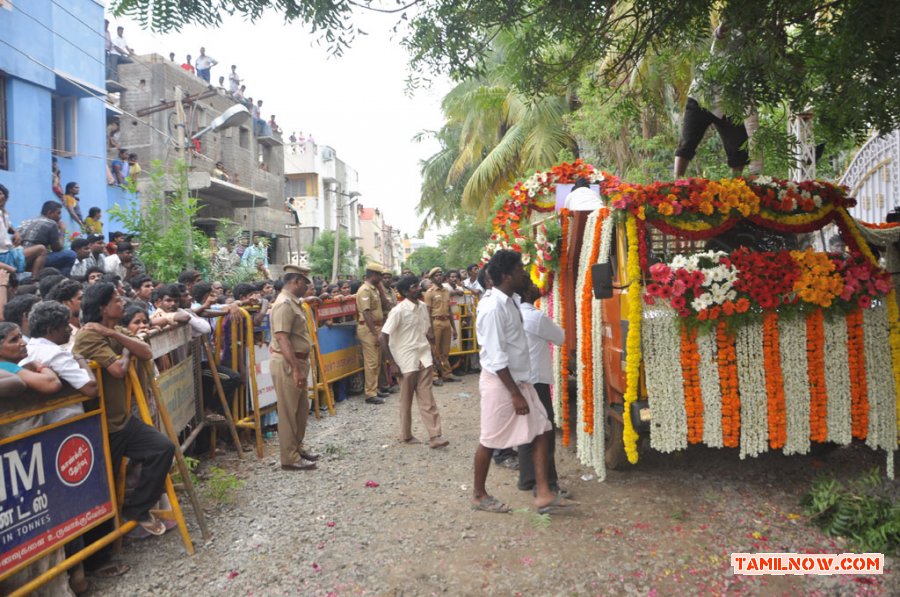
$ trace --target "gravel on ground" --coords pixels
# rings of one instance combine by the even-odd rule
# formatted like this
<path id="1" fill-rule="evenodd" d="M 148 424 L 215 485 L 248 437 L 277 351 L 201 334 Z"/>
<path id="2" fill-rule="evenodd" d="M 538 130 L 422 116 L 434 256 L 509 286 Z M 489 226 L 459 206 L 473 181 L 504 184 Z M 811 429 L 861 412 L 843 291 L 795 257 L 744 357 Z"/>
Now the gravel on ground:
<path id="1" fill-rule="evenodd" d="M 841 553 L 849 550 L 842 540 L 824 536 L 802 515 L 799 499 L 817 476 L 828 473 L 846 479 L 884 463 L 884 456 L 859 445 L 838 450 L 825 459 L 772 453 L 741 461 L 736 451 L 693 447 L 681 454 L 648 454 L 634 470 L 611 473 L 599 484 L 568 448 L 556 449 L 561 486 L 572 491 L 578 507 L 543 517 L 534 511 L 530 493 L 516 489 L 517 472 L 492 465 L 488 480 L 488 491 L 515 509 L 508 515 L 472 511 L 472 460 L 478 437 L 479 405 L 477 375 L 470 376 L 434 389 L 449 447 L 440 449 L 399 443 L 398 395 L 391 395 L 382 406 L 366 405 L 359 395 L 336 405 L 336 415 L 309 420 L 308 445 L 323 456 L 316 472 L 282 472 L 277 459 L 277 437 L 267 441 L 263 460 L 249 452 L 241 462 L 231 450 L 201 464 L 201 471 L 214 465 L 232 472 L 245 483 L 226 503 L 203 499 L 212 538 L 203 542 L 187 497 L 181 499 L 197 553 L 188 558 L 177 532 L 126 544 L 117 559 L 131 565 L 131 572 L 117 579 L 91 579 L 93 595 L 396 595 L 717 595 L 899 595 L 900 587 L 891 557 L 882 576 L 735 576 L 730 569 L 731 552 Z M 412 429 L 423 442 L 427 441 L 414 404 Z"/>

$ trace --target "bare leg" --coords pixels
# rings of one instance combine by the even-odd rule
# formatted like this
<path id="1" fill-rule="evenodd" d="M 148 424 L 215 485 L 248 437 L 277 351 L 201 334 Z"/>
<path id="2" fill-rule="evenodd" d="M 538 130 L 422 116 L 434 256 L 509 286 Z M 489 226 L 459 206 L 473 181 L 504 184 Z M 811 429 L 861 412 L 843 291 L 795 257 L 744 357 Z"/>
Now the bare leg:
<path id="1" fill-rule="evenodd" d="M 532 446 L 532 455 L 535 474 L 535 487 L 536 491 L 535 506 L 539 508 L 551 504 L 554 500 L 556 496 L 550 489 L 548 480 L 549 464 L 548 454 L 549 438 L 548 434 L 542 434 L 534 438 Z"/>
<path id="2" fill-rule="evenodd" d="M 485 487 L 493 450 L 484 446 L 479 444 L 474 457 L 474 473 L 473 496 L 475 502 L 478 502 L 488 495 Z"/>
<path id="3" fill-rule="evenodd" d="M 32 275 L 37 276 L 44 267 L 47 251 L 46 247 L 42 245 L 36 245 L 24 248 L 23 247 L 23 252 L 26 262 L 26 269 L 30 264 Z"/>
<path id="4" fill-rule="evenodd" d="M 674 178 L 679 179 L 683 177 L 690 162 L 687 158 L 676 156 L 674 164 Z"/>

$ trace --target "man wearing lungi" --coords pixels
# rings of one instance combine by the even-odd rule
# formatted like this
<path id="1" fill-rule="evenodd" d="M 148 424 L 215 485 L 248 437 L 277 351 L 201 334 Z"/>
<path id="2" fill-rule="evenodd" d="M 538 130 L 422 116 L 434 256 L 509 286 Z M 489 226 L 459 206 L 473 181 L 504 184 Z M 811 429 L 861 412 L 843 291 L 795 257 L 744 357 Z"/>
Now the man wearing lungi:
<path id="1" fill-rule="evenodd" d="M 488 273 L 494 284 L 493 292 L 480 302 L 477 309 L 476 330 L 480 351 L 481 371 L 479 383 L 481 398 L 481 424 L 479 444 L 474 459 L 473 509 L 496 513 L 508 513 L 512 509 L 489 494 L 485 486 L 493 450 L 531 443 L 535 480 L 535 507 L 542 514 L 570 505 L 550 490 L 548 479 L 549 462 L 548 455 L 550 421 L 531 382 L 530 360 L 522 316 L 512 295 L 526 289 L 530 281 L 523 267 L 520 252 L 501 250 L 494 254 L 487 266 Z"/>

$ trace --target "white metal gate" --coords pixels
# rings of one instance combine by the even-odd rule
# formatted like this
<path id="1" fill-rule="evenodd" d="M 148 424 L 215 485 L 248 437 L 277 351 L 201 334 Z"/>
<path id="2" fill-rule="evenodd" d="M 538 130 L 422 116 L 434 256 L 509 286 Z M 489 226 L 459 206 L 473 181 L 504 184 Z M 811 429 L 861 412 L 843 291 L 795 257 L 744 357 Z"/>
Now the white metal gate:
<path id="1" fill-rule="evenodd" d="M 900 204 L 900 129 L 887 134 L 873 137 L 867 141 L 854 158 L 840 182 L 850 188 L 850 196 L 855 197 L 858 203 L 850 212 L 854 218 L 867 222 L 878 223 L 885 222 L 887 214 Z"/>

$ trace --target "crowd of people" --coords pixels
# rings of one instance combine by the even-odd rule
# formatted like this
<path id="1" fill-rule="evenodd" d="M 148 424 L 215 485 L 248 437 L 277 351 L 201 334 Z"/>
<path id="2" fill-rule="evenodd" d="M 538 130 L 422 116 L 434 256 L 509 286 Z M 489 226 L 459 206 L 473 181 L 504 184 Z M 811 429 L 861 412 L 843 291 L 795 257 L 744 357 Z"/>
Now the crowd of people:
<path id="1" fill-rule="evenodd" d="M 411 411 L 414 398 L 428 435 L 427 445 L 441 449 L 450 443 L 443 436 L 441 417 L 431 387 L 460 380 L 457 371 L 481 372 L 482 397 L 500 394 L 513 381 L 530 409 L 551 414 L 510 435 L 507 431 L 491 435 L 491 425 L 509 409 L 486 414 L 482 408 L 482 442 L 476 457 L 475 508 L 495 512 L 507 510 L 483 489 L 487 470 L 482 456 L 508 459 L 520 450 L 520 486 L 524 490 L 535 488 L 539 507 L 546 508 L 558 503 L 555 473 L 544 471 L 551 443 L 548 420 L 553 420 L 549 401 L 549 373 L 542 371 L 551 359 L 541 353 L 533 369 L 503 352 L 522 352 L 528 360 L 528 345 L 508 331 L 508 320 L 491 321 L 498 296 L 520 294 L 527 330 L 529 306 L 536 296 L 533 288 L 515 286 L 507 280 L 508 274 L 472 266 L 445 272 L 438 266 L 418 277 L 405 269 L 401 277 L 377 263 L 367 264 L 363 281 L 351 277 L 336 284 L 312 278 L 308 268 L 284 265 L 284 275 L 278 280 L 269 279 L 264 246 L 251 241 L 224 255 L 261 264 L 265 278 L 229 288 L 220 280 L 207 279 L 197 270 L 184 270 L 177 280 L 153 280 L 135 254 L 140 240 L 115 232 L 109 244 L 101 234 L 79 236 L 65 249 L 63 203 L 46 201 L 39 216 L 13 228 L 5 208 L 11 193 L 0 185 L 0 397 L 32 399 L 35 395 L 54 395 L 66 387 L 91 397 L 103 394 L 107 414 L 110 449 L 114 465 L 124 457 L 141 466 L 131 480 L 121 515 L 139 524 L 133 532 L 143 536 L 164 535 L 172 522 L 159 520 L 150 511 L 159 504 L 176 445 L 128 407 L 126 376 L 132 363 L 154 359 L 146 338 L 155 330 L 187 323 L 194 337 L 213 334 L 212 318 L 236 316 L 239 307 L 253 309 L 253 323 L 258 326 L 269 315 L 271 370 L 277 398 L 277 426 L 282 470 L 314 470 L 320 457 L 305 444 L 311 339 L 306 317 L 327 300 L 355 301 L 354 321 L 340 321 L 337 317 L 323 325 L 353 324 L 364 355 L 364 399 L 368 405 L 384 405 L 384 398 L 399 392 L 400 440 L 404 445 L 424 443 L 412 435 Z M 208 423 L 224 423 L 221 397 L 216 393 L 218 385 L 228 396 L 244 382 L 240 373 L 225 366 L 231 362 L 226 341 L 215 368 L 204 359 L 203 366 L 203 414 Z M 472 342 L 472 319 L 455 319 L 450 304 L 468 294 L 478 303 L 477 334 L 481 346 L 479 369 L 476 358 L 458 356 L 455 364 L 450 359 L 451 340 L 466 332 Z M 0 428 L 1 439 L 84 412 L 81 405 L 51 412 Z M 95 574 L 122 575 L 128 567 L 108 562 L 102 554 L 86 563 Z M 70 572 L 72 590 L 85 590 L 84 568 L 78 566 Z M 103 373 L 98 381 L 86 363 L 95 361 Z M 519 415 L 520 396 L 513 394 L 514 416 Z"/>

